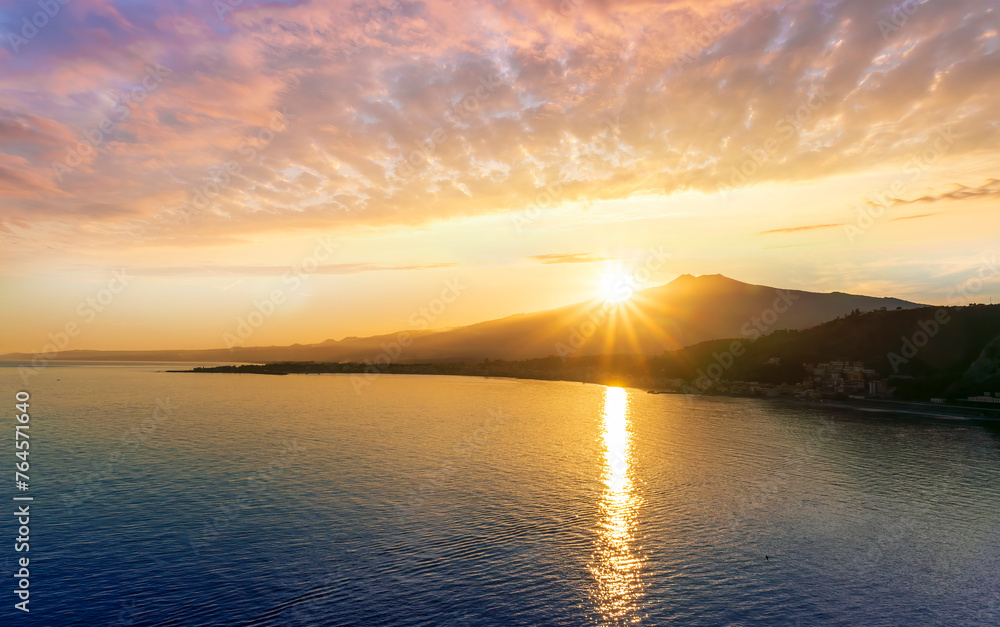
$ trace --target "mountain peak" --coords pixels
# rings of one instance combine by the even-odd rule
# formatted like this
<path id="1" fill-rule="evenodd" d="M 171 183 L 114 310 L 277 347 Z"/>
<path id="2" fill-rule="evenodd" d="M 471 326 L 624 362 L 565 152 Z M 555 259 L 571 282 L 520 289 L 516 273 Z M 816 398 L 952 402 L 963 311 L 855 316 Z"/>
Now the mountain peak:
<path id="1" fill-rule="evenodd" d="M 697 276 L 689 274 L 682 274 L 667 285 L 706 284 L 720 284 L 724 283 L 733 284 L 741 284 L 741 282 L 725 276 L 721 274 L 703 275 Z"/>

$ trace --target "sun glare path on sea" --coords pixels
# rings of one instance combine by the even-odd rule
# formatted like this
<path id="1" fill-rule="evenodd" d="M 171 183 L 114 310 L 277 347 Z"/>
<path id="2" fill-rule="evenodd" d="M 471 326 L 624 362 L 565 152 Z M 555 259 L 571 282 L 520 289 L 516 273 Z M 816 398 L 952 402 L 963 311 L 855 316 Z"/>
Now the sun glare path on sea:
<path id="1" fill-rule="evenodd" d="M 600 505 L 601 514 L 598 537 L 590 568 L 596 582 L 594 596 L 600 616 L 612 623 L 635 618 L 642 589 L 641 575 L 642 560 L 635 548 L 635 528 L 638 508 L 640 501 L 633 482 L 634 464 L 631 423 L 629 413 L 629 392 L 623 388 L 605 387 L 601 430 L 604 458 L 602 479 L 604 484 Z"/>

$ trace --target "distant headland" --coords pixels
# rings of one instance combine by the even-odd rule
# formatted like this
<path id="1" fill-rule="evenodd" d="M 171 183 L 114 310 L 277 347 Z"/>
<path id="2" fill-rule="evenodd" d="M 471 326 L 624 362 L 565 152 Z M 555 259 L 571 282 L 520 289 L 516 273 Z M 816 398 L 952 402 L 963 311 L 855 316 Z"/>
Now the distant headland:
<path id="1" fill-rule="evenodd" d="M 799 398 L 807 401 L 844 402 L 865 401 L 885 408 L 889 402 L 920 402 L 969 410 L 969 415 L 991 415 L 1000 411 L 1000 305 L 859 311 L 803 331 L 781 330 L 754 337 L 713 340 L 655 356 L 630 354 L 549 357 L 521 360 L 448 361 L 404 363 L 390 361 L 301 362 L 293 361 L 197 368 L 186 372 L 272 374 L 350 374 L 360 391 L 382 374 L 455 375 L 573 381 L 627 386 L 662 393 Z"/>

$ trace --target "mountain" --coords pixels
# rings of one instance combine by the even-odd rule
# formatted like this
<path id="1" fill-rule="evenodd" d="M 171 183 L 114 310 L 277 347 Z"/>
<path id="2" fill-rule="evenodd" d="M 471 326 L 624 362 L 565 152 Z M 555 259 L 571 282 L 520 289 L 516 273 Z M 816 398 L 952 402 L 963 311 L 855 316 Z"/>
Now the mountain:
<path id="1" fill-rule="evenodd" d="M 762 383 L 787 394 L 808 394 L 807 390 L 835 397 L 857 392 L 826 389 L 812 380 L 817 365 L 837 361 L 852 365 L 861 361 L 874 381 L 888 380 L 886 391 L 899 400 L 927 401 L 931 398 L 945 398 L 960 402 L 968 396 L 993 395 L 1000 399 L 1000 305 L 973 304 L 961 307 L 930 307 L 856 313 L 804 330 L 776 330 L 755 340 L 731 338 L 707 341 L 655 356 L 618 354 L 561 358 L 554 356 L 521 360 L 479 360 L 467 362 L 399 363 L 378 366 L 379 373 L 506 377 L 587 382 L 689 393 L 746 394 Z M 323 363 L 300 361 L 214 367 L 195 371 L 278 375 L 296 373 L 345 373 L 364 376 L 353 379 L 359 390 L 366 384 L 372 366 L 364 363 Z M 1000 405 L 992 411 L 1000 418 Z"/>
<path id="2" fill-rule="evenodd" d="M 889 380 L 898 398 L 926 400 L 931 397 L 962 398 L 987 392 L 1000 392 L 1000 305 L 970 305 L 961 307 L 932 307 L 872 312 L 844 317 L 801 331 L 776 331 L 753 342 L 742 342 L 743 353 L 726 369 L 722 378 L 776 384 L 801 382 L 809 373 L 804 365 L 834 361 L 861 362 Z M 663 378 L 675 377 L 692 381 L 729 350 L 733 339 L 704 342 L 658 356 L 649 361 L 648 370 Z"/>
<path id="3" fill-rule="evenodd" d="M 615 353 L 658 354 L 708 340 L 731 337 L 753 338 L 778 329 L 806 329 L 858 310 L 913 308 L 921 305 L 893 298 L 880 298 L 839 293 L 817 293 L 746 284 L 720 275 L 682 276 L 667 284 L 637 292 L 625 303 L 614 305 L 596 299 L 552 310 L 514 316 L 441 331 L 411 331 L 371 337 L 328 340 L 320 344 L 201 350 L 138 351 L 64 351 L 56 357 L 61 360 L 130 360 L 220 362 L 323 361 L 363 361 L 384 354 L 396 362 L 437 361 L 470 361 L 487 359 L 525 359 L 552 355 L 575 356 Z M 0 358 L 13 361 L 30 360 L 32 355 L 8 354 Z"/>

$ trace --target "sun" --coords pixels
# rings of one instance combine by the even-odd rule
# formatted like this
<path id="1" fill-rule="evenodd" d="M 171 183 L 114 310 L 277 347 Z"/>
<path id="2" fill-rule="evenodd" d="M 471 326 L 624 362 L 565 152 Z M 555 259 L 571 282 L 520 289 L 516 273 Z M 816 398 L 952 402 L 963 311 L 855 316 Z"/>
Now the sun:
<path id="1" fill-rule="evenodd" d="M 620 267 L 616 266 L 610 267 L 602 274 L 600 284 L 600 298 L 608 303 L 622 303 L 630 299 L 634 292 L 634 279 L 631 274 Z"/>

